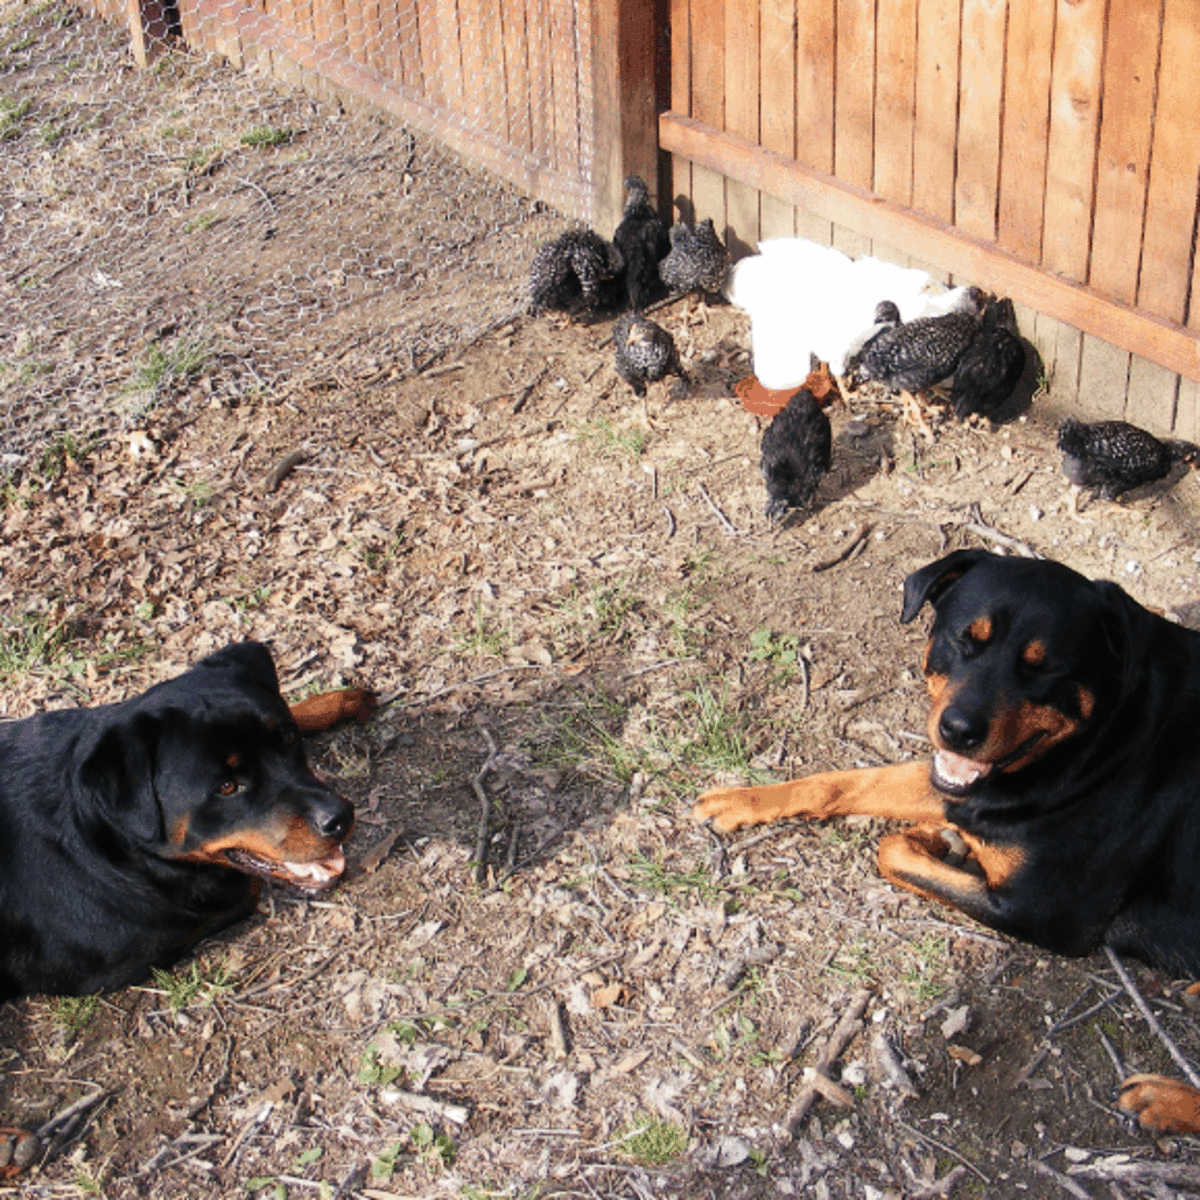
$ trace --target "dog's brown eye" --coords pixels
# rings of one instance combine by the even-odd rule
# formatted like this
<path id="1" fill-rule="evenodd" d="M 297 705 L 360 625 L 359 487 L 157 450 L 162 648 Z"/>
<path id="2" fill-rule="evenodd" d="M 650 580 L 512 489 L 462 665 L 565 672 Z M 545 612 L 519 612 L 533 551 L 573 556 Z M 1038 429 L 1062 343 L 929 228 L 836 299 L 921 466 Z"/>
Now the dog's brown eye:
<path id="1" fill-rule="evenodd" d="M 219 794 L 227 796 L 235 793 L 238 788 L 237 782 L 233 778 L 222 783 L 217 790 Z"/>

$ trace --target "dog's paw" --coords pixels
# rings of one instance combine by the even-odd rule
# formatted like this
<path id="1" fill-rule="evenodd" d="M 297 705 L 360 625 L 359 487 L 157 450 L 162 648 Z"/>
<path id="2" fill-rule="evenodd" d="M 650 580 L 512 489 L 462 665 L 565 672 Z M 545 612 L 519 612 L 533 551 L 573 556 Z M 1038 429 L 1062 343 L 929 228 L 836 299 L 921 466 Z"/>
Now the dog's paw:
<path id="1" fill-rule="evenodd" d="M 36 1160 L 40 1147 L 37 1137 L 28 1131 L 14 1128 L 0 1128 L 0 1180 L 13 1179 L 28 1169 Z"/>
<path id="2" fill-rule="evenodd" d="M 311 696 L 291 706 L 290 711 L 293 719 L 302 733 L 319 732 L 328 729 L 340 721 L 353 718 L 360 723 L 365 722 L 376 705 L 376 699 L 373 692 L 361 689 L 345 689 Z"/>
<path id="3" fill-rule="evenodd" d="M 726 788 L 711 790 L 701 796 L 691 812 L 695 821 L 711 821 L 716 828 L 724 832 L 729 832 L 743 825 L 773 821 L 779 814 L 770 803 L 764 803 L 763 796 L 768 789 L 757 788 Z"/>
<path id="4" fill-rule="evenodd" d="M 1119 1108 L 1136 1117 L 1143 1128 L 1156 1135 L 1170 1133 L 1200 1133 L 1200 1091 L 1186 1083 L 1156 1074 L 1136 1074 L 1127 1078 L 1121 1085 L 1117 1102 Z"/>

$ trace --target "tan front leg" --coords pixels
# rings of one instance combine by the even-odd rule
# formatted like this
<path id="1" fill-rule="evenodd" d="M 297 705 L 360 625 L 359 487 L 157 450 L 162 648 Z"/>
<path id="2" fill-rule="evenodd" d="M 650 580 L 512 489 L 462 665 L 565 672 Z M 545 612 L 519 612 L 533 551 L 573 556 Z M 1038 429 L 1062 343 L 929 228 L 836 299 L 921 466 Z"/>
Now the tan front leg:
<path id="1" fill-rule="evenodd" d="M 727 832 L 745 824 L 764 823 L 793 815 L 815 819 L 855 814 L 918 822 L 936 822 L 945 818 L 943 800 L 929 783 L 929 763 L 913 762 L 887 767 L 823 773 L 778 784 L 764 786 L 711 790 L 700 797 L 691 814 L 695 820 L 712 820 L 716 828 Z"/>
<path id="2" fill-rule="evenodd" d="M 1122 1085 L 1117 1103 L 1122 1110 L 1137 1115 L 1140 1124 L 1153 1134 L 1200 1132 L 1200 1092 L 1189 1084 L 1159 1075 L 1151 1074 L 1137 1074 L 1126 1079 Z"/>

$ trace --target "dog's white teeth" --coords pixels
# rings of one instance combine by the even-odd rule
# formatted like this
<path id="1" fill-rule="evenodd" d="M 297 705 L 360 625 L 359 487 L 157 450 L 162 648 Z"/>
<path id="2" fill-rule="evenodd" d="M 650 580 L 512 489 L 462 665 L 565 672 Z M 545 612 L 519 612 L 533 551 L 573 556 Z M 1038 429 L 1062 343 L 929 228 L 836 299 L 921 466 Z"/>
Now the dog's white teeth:
<path id="1" fill-rule="evenodd" d="M 935 766 L 938 776 L 947 783 L 956 786 L 966 786 L 985 775 L 990 768 L 990 764 L 984 764 L 940 749 L 935 756 Z"/>
<path id="2" fill-rule="evenodd" d="M 319 883 L 327 882 L 340 876 L 345 866 L 344 856 L 340 850 L 323 861 L 301 863 L 287 862 L 283 864 L 286 871 L 295 877 L 311 879 Z"/>

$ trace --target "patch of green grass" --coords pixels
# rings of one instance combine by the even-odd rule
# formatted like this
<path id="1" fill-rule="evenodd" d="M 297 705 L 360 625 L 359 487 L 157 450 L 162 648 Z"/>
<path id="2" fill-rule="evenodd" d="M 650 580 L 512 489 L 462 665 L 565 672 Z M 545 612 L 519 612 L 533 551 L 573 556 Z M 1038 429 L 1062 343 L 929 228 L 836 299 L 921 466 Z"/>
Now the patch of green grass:
<path id="1" fill-rule="evenodd" d="M 43 449 L 38 459 L 37 472 L 48 480 L 57 480 L 67 468 L 68 462 L 79 463 L 90 450 L 90 446 L 81 446 L 73 434 L 67 433 L 59 433 Z"/>
<path id="2" fill-rule="evenodd" d="M 748 722 L 744 715 L 730 705 L 727 692 L 717 693 L 707 686 L 698 686 L 682 694 L 689 708 L 682 723 L 684 729 L 678 735 L 678 756 L 683 761 L 712 773 L 724 771 L 743 774 L 748 773 L 750 755 L 746 735 Z"/>
<path id="3" fill-rule="evenodd" d="M 916 964 L 906 972 L 904 978 L 917 1002 L 925 1003 L 941 996 L 946 990 L 946 985 L 941 977 L 947 969 L 949 951 L 947 938 L 932 934 L 927 934 L 908 943 L 908 947 L 918 960 Z"/>
<path id="4" fill-rule="evenodd" d="M 686 1131 L 678 1125 L 653 1116 L 645 1116 L 636 1120 L 621 1137 L 618 1152 L 642 1166 L 661 1166 L 680 1158 L 687 1150 L 688 1138 Z"/>
<path id="5" fill-rule="evenodd" d="M 64 657 L 70 638 L 67 622 L 51 624 L 45 616 L 27 615 L 9 622 L 0 633 L 0 680 L 55 666 Z"/>
<path id="6" fill-rule="evenodd" d="M 705 903 L 710 903 L 720 895 L 721 890 L 706 867 L 697 864 L 688 870 L 668 869 L 663 862 L 650 859 L 638 851 L 629 862 L 630 882 L 639 889 L 663 896 L 668 899 L 674 899 L 681 893 L 696 892 Z"/>
<path id="7" fill-rule="evenodd" d="M 398 1142 L 372 1162 L 370 1173 L 372 1179 L 383 1181 L 390 1180 L 396 1169 L 400 1158 L 404 1152 L 404 1146 L 403 1142 Z"/>
<path id="8" fill-rule="evenodd" d="M 184 223 L 182 227 L 182 233 L 189 234 L 198 231 L 207 231 L 217 220 L 216 215 L 210 211 L 205 211 L 194 218 Z"/>
<path id="9" fill-rule="evenodd" d="M 778 670 L 778 675 L 786 680 L 792 674 L 799 656 L 799 637 L 794 634 L 775 633 L 767 629 L 759 629 L 750 636 L 750 652 L 748 657 L 751 662 L 764 662 L 775 666 Z"/>
<path id="10" fill-rule="evenodd" d="M 272 1200 L 287 1200 L 288 1196 L 287 1189 L 283 1183 L 277 1181 L 274 1176 L 255 1176 L 247 1179 L 243 1185 L 246 1191 L 252 1194 L 260 1194 L 264 1193 L 270 1196 Z"/>
<path id="11" fill-rule="evenodd" d="M 61 996 L 52 998 L 48 1003 L 49 1015 L 54 1024 L 73 1035 L 81 1031 L 88 1025 L 98 1009 L 100 1001 L 97 995 L 85 996 Z"/>
<path id="12" fill-rule="evenodd" d="M 455 648 L 458 653 L 476 658 L 488 656 L 499 657 L 511 646 L 511 631 L 494 626 L 492 620 L 484 615 L 482 605 L 482 596 L 477 593 L 472 631 L 457 642 Z"/>
<path id="13" fill-rule="evenodd" d="M 181 337 L 169 351 L 156 342 L 150 342 L 143 360 L 135 371 L 130 383 L 130 390 L 154 393 L 167 384 L 184 382 L 200 374 L 211 355 L 211 347 L 201 335 Z"/>
<path id="14" fill-rule="evenodd" d="M 576 428 L 576 439 L 610 457 L 626 456 L 636 459 L 640 458 L 645 448 L 648 437 L 646 430 L 638 426 L 618 428 L 606 418 L 598 418 Z"/>
<path id="15" fill-rule="evenodd" d="M 58 145 L 67 134 L 69 126 L 67 121 L 53 119 L 44 122 L 38 129 L 38 139 L 41 145 L 48 148 L 52 148 Z"/>
<path id="16" fill-rule="evenodd" d="M 195 960 L 179 976 L 160 968 L 152 968 L 152 974 L 156 985 L 166 993 L 167 1004 L 173 1012 L 181 1011 L 196 1002 L 207 1009 L 218 997 L 236 988 L 236 980 L 227 965 L 226 959 L 223 955 L 219 960 L 206 966 Z"/>
<path id="17" fill-rule="evenodd" d="M 22 122 L 32 108 L 32 101 L 28 98 L 15 99 L 7 96 L 0 96 L 0 141 L 11 140 L 20 136 L 23 131 Z"/>
<path id="18" fill-rule="evenodd" d="M 266 125 L 258 125 L 242 133 L 239 138 L 240 144 L 253 147 L 286 145 L 292 141 L 295 135 L 295 131 L 287 127 L 277 127 Z"/>

